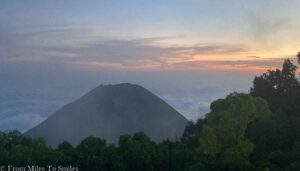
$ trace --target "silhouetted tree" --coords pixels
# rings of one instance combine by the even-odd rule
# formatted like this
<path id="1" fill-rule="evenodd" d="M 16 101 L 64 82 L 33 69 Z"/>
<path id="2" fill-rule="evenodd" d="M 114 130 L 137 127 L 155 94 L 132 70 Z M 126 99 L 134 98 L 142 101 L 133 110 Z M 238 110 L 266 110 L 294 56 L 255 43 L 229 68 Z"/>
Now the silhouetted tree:
<path id="1" fill-rule="evenodd" d="M 285 168 L 289 165 L 289 169 L 296 168 L 298 159 L 291 159 L 292 148 L 300 139 L 300 84 L 298 79 L 296 76 L 297 66 L 292 63 L 290 59 L 284 61 L 281 70 L 277 69 L 274 71 L 269 71 L 255 78 L 250 93 L 254 96 L 263 98 L 268 102 L 273 113 L 272 119 L 258 122 L 257 121 L 250 124 L 247 130 L 247 137 L 255 144 L 255 148 L 252 154 L 252 161 L 261 166 L 264 165 L 270 168 L 283 170 Z M 300 63 L 300 52 L 296 55 Z"/>
<path id="2" fill-rule="evenodd" d="M 204 123 L 204 119 L 198 119 L 195 123 L 193 122 L 189 122 L 189 123 L 185 128 L 184 132 L 181 139 L 181 142 L 185 144 L 189 147 L 192 148 L 196 148 L 197 144 L 198 146 L 198 141 L 201 135 Z"/>
<path id="3" fill-rule="evenodd" d="M 137 171 L 142 170 L 149 171 L 154 170 L 153 162 L 155 157 L 155 143 L 148 137 L 143 133 L 136 133 L 136 134 L 131 137 L 131 136 L 127 135 L 121 136 L 119 140 L 119 153 L 122 157 L 122 159 L 124 163 L 124 170 L 127 171 Z"/>
<path id="4" fill-rule="evenodd" d="M 79 167 L 83 170 L 89 171 L 94 170 L 104 170 L 106 163 L 106 144 L 105 140 L 103 140 L 99 138 L 91 137 L 89 137 L 85 139 L 77 146 L 78 155 L 79 157 L 78 159 L 79 163 Z"/>
<path id="5" fill-rule="evenodd" d="M 269 104 L 272 111 L 278 114 L 282 114 L 280 120 L 294 126 L 294 131 L 299 129 L 298 125 L 300 125 L 300 85 L 298 80 L 296 77 L 296 73 L 297 67 L 288 59 L 284 61 L 281 71 L 278 69 L 274 71 L 269 71 L 260 76 L 255 77 L 251 91 L 252 96 L 258 96 L 266 99 Z M 300 132 L 298 131 L 295 136 L 300 137 Z"/>
<path id="6" fill-rule="evenodd" d="M 68 165 L 72 164 L 74 166 L 78 166 L 78 157 L 76 151 L 76 149 L 69 143 L 65 141 L 64 142 L 58 145 L 58 147 L 57 152 L 60 159 L 58 163 L 61 165 Z"/>

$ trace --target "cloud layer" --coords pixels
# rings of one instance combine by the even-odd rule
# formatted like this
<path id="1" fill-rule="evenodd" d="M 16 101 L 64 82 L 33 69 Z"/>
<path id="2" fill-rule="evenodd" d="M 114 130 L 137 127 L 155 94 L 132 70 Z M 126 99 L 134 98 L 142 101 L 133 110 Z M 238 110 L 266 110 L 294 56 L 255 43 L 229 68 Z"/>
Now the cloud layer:
<path id="1" fill-rule="evenodd" d="M 250 48 L 244 45 L 232 44 L 210 43 L 201 43 L 189 45 L 175 44 L 186 37 L 182 36 L 174 36 L 141 38 L 122 38 L 104 37 L 98 34 L 92 29 L 66 26 L 64 27 L 45 27 L 9 30 L 3 29 L 0 33 L 2 38 L 0 42 L 0 63 L 11 64 L 21 62 L 33 62 L 56 63 L 74 67 L 104 70 L 246 70 L 263 69 L 277 67 L 279 62 L 283 58 L 271 58 L 265 59 L 249 57 L 252 53 Z"/>

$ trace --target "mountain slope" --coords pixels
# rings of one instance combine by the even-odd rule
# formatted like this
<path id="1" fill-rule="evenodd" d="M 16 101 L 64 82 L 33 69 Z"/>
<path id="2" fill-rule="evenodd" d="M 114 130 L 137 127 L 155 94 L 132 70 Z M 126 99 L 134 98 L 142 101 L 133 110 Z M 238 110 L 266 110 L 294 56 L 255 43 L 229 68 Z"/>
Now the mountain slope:
<path id="1" fill-rule="evenodd" d="M 108 143 L 118 143 L 118 137 L 123 134 L 132 134 L 141 131 L 145 132 L 149 137 L 158 142 L 164 139 L 174 139 L 182 134 L 187 121 L 182 115 L 162 100 L 141 86 L 125 83 L 123 84 L 100 86 L 94 89 L 79 99 L 63 107 L 57 112 L 51 116 L 46 120 L 37 126 L 25 133 L 26 136 L 35 137 L 42 137 L 52 146 L 56 146 L 65 140 L 74 145 L 79 144 L 81 140 L 89 136 L 94 136 L 106 139 Z"/>

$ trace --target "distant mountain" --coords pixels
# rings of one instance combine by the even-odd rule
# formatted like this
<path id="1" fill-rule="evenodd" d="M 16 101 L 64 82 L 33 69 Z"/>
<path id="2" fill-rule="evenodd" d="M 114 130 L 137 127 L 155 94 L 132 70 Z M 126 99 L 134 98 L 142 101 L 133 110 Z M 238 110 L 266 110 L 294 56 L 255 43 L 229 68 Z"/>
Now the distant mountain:
<path id="1" fill-rule="evenodd" d="M 42 123 L 25 133 L 25 135 L 33 138 L 42 137 L 50 145 L 54 147 L 65 140 L 74 145 L 78 145 L 81 140 L 89 136 L 93 136 L 106 139 L 108 143 L 117 143 L 120 135 L 127 134 L 133 134 L 141 131 L 147 134 L 152 139 L 157 142 L 167 139 L 174 139 L 181 136 L 188 121 L 185 117 L 184 117 L 173 108 L 161 99 L 144 88 L 138 85 L 123 83 L 124 84 L 110 85 L 101 85 L 77 100 L 71 103 L 66 105 Z"/>

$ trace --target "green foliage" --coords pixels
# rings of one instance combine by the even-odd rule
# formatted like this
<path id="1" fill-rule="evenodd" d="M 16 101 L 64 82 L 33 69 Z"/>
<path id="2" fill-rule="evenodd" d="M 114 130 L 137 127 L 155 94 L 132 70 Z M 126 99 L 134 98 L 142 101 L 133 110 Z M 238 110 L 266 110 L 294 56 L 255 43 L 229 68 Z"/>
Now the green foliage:
<path id="1" fill-rule="evenodd" d="M 244 140 L 246 141 L 241 141 L 239 144 L 227 149 L 222 153 L 220 158 L 222 166 L 226 168 L 230 168 L 232 170 L 246 170 L 251 167 L 249 166 L 251 165 L 248 159 L 249 155 L 253 149 L 254 145 L 249 141 L 248 141 Z"/>
<path id="2" fill-rule="evenodd" d="M 297 66 L 292 63 L 288 58 L 284 62 L 281 70 L 269 71 L 260 76 L 255 77 L 251 91 L 251 95 L 264 98 L 269 104 L 273 114 L 270 120 L 257 121 L 250 124 L 247 130 L 247 137 L 254 143 L 255 147 L 251 157 L 253 162 L 254 162 L 258 165 L 262 165 L 262 163 L 271 169 L 288 170 L 292 170 L 298 167 L 299 159 L 295 153 L 300 153 L 297 145 L 300 140 L 300 84 L 298 79 L 296 76 Z M 298 53 L 297 58 L 300 65 L 300 53 Z"/>
<path id="3" fill-rule="evenodd" d="M 262 119 L 270 117 L 270 111 L 267 102 L 260 98 L 256 98 L 246 94 L 233 93 L 227 96 L 226 99 L 220 99 L 216 101 L 211 104 L 211 112 L 206 115 L 206 123 L 199 141 L 200 143 L 200 152 L 216 157 L 216 159 L 220 161 L 221 167 L 233 170 L 244 170 L 250 167 L 250 163 L 248 159 L 254 147 L 254 146 L 245 136 L 245 134 L 248 124 L 256 120 Z"/>
<path id="4" fill-rule="evenodd" d="M 56 150 L 57 154 L 58 155 L 60 160 L 59 161 L 58 163 L 61 165 L 68 165 L 70 163 L 77 163 L 78 157 L 77 152 L 76 154 L 76 149 L 69 143 L 65 141 L 65 142 L 62 143 L 58 145 L 58 149 Z"/>
<path id="5" fill-rule="evenodd" d="M 300 162 L 298 161 L 296 161 L 292 163 L 284 170 L 289 171 L 299 171 L 300 169 Z"/>
<path id="6" fill-rule="evenodd" d="M 12 132 L 5 133 L 1 133 L 0 136 L 0 153 L 1 163 L 3 164 L 7 164 L 24 165 L 33 164 L 46 166 L 50 161 L 56 162 L 55 154 L 53 150 L 48 147 L 45 142 L 41 139 L 33 139 L 22 136 L 21 132 L 15 131 L 10 131 Z"/>
<path id="7" fill-rule="evenodd" d="M 243 94 L 239 94 L 235 93 L 230 95 L 225 99 L 221 99 L 216 101 L 212 103 L 211 108 L 211 112 L 206 116 L 207 123 L 203 131 L 203 136 L 200 140 L 201 147 L 206 151 L 212 147 L 208 146 L 214 146 L 210 152 L 208 151 L 209 154 L 215 155 L 224 150 L 232 147 L 238 145 L 245 140 L 245 132 L 248 125 L 252 121 L 260 119 L 269 117 L 270 113 L 268 106 L 266 102 L 259 98 L 255 98 L 249 95 Z"/>
<path id="8" fill-rule="evenodd" d="M 93 137 L 89 137 L 85 139 L 77 146 L 79 166 L 80 164 L 81 168 L 83 168 L 88 171 L 91 170 L 100 170 L 103 168 L 105 168 L 106 162 L 106 144 L 105 140 Z"/>
<path id="9" fill-rule="evenodd" d="M 208 126 L 206 126 L 203 130 L 203 136 L 201 136 L 200 141 L 200 148 L 199 150 L 205 154 L 212 155 L 210 156 L 215 156 L 217 154 L 221 151 L 221 144 L 220 144 L 217 136 L 214 129 Z"/>
<path id="10" fill-rule="evenodd" d="M 277 69 L 274 71 L 269 71 L 260 76 L 255 77 L 253 84 L 253 88 L 251 88 L 251 95 L 264 98 L 269 103 L 272 110 L 274 112 L 282 111 L 286 114 L 295 115 L 295 112 L 298 112 L 300 108 L 299 106 L 300 90 L 300 85 L 295 75 L 297 68 L 289 59 L 285 60 L 281 70 Z"/>
<path id="11" fill-rule="evenodd" d="M 185 144 L 189 147 L 192 148 L 196 148 L 198 144 L 198 140 L 201 135 L 204 123 L 204 119 L 198 119 L 196 123 L 192 122 L 188 122 L 190 123 L 185 127 L 185 129 L 181 139 L 181 142 Z"/>
<path id="12" fill-rule="evenodd" d="M 272 151 L 276 151 L 281 149 L 289 143 L 289 134 L 285 134 L 285 129 L 283 125 L 279 125 L 274 121 L 269 119 L 267 120 L 261 120 L 253 122 L 248 126 L 246 133 L 246 137 L 250 139 L 255 145 L 255 147 L 251 156 L 251 160 L 253 161 L 262 160 L 266 158 Z"/>
<path id="13" fill-rule="evenodd" d="M 132 137 L 128 135 L 122 136 L 120 137 L 119 146 L 120 150 L 119 151 L 121 156 L 125 156 L 122 158 L 125 167 L 124 170 L 132 171 L 136 171 L 141 170 L 149 171 L 153 170 L 153 164 L 155 148 L 155 143 L 151 141 L 149 137 L 148 137 L 143 133 L 137 133 Z"/>

